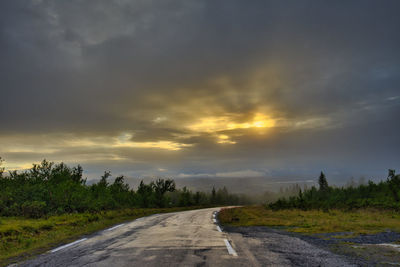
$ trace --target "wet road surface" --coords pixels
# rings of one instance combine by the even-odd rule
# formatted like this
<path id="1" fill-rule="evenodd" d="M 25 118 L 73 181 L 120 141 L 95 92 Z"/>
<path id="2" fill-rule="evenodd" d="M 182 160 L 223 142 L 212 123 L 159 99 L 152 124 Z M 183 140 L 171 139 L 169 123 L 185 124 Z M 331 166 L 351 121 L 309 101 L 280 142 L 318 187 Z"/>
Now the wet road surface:
<path id="1" fill-rule="evenodd" d="M 300 239 L 275 233 L 264 233 L 257 235 L 248 235 L 240 233 L 227 233 L 219 230 L 214 215 L 220 208 L 205 209 L 153 215 L 115 226 L 87 237 L 83 237 L 75 242 L 56 248 L 34 259 L 19 264 L 18 266 L 158 266 L 351 266 L 347 261 L 342 257 L 314 246 Z"/>

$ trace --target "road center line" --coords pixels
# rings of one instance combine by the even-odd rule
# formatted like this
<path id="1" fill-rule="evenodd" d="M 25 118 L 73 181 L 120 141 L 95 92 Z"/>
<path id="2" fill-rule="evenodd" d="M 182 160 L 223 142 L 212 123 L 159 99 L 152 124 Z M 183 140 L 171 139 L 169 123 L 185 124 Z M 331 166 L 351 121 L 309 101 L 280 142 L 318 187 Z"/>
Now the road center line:
<path id="1" fill-rule="evenodd" d="M 237 254 L 235 250 L 233 249 L 231 245 L 227 239 L 224 239 L 224 241 L 228 251 L 228 253 L 234 256 L 237 256 Z"/>
<path id="2" fill-rule="evenodd" d="M 68 244 L 64 245 L 50 251 L 53 253 L 62 249 L 72 246 L 81 242 L 87 240 L 87 238 L 83 238 L 83 239 L 78 240 Z"/>
<path id="3" fill-rule="evenodd" d="M 122 226 L 125 225 L 124 223 L 122 224 L 120 224 L 105 230 L 106 231 L 110 231 Z"/>

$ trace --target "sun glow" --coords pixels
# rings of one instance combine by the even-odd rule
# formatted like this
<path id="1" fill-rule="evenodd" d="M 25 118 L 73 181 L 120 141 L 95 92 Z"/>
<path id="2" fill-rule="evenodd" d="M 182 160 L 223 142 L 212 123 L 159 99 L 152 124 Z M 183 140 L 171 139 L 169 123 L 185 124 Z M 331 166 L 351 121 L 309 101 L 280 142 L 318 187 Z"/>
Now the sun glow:
<path id="1" fill-rule="evenodd" d="M 198 133 L 209 133 L 214 134 L 216 138 L 216 142 L 220 144 L 236 144 L 236 141 L 233 141 L 230 136 L 226 135 L 226 131 L 230 131 L 238 129 L 248 129 L 265 128 L 269 128 L 274 127 L 276 123 L 275 120 L 261 113 L 257 113 L 248 121 L 241 122 L 238 118 L 240 116 L 230 116 L 208 117 L 202 118 L 197 122 L 188 126 L 191 131 Z"/>
<path id="2" fill-rule="evenodd" d="M 232 116 L 211 117 L 203 118 L 198 122 L 187 127 L 193 131 L 200 132 L 215 132 L 229 130 L 239 129 L 258 128 L 267 128 L 275 126 L 275 121 L 262 113 L 256 113 L 251 121 L 242 122 L 238 122 L 232 121 Z"/>
<path id="3" fill-rule="evenodd" d="M 217 143 L 224 144 L 236 144 L 236 142 L 231 140 L 230 141 L 230 137 L 226 135 L 220 134 L 222 135 L 218 135 L 218 139 Z"/>

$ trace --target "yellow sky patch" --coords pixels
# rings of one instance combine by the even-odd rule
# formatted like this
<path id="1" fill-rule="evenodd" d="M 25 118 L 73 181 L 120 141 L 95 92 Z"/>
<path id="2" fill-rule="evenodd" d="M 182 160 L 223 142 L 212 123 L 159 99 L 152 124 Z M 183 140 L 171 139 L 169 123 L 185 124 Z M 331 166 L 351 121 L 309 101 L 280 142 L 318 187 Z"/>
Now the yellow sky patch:
<path id="1" fill-rule="evenodd" d="M 197 122 L 188 126 L 189 129 L 196 132 L 216 132 L 228 130 L 242 129 L 255 128 L 266 128 L 275 126 L 275 121 L 264 114 L 258 113 L 253 116 L 252 120 L 243 122 L 237 122 L 233 121 L 232 117 L 229 116 L 211 117 L 202 118 Z"/>
<path id="2" fill-rule="evenodd" d="M 218 135 L 218 139 L 217 143 L 224 144 L 236 144 L 236 142 L 231 140 L 230 141 L 230 137 L 226 135 L 225 135 L 221 134 L 223 135 Z"/>
<path id="3" fill-rule="evenodd" d="M 155 142 L 127 142 L 116 144 L 115 144 L 111 147 L 123 147 L 142 148 L 156 148 L 170 150 L 179 150 L 185 147 L 192 146 L 189 144 L 184 144 L 175 142 L 167 141 L 159 141 Z"/>

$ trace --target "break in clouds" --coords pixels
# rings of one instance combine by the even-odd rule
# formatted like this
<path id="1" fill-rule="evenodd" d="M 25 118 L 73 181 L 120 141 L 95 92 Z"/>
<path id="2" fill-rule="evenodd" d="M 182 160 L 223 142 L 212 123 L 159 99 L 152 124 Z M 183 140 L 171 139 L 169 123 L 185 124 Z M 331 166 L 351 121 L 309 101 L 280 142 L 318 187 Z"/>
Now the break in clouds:
<path id="1" fill-rule="evenodd" d="M 106 169 L 129 176 L 218 177 L 299 177 L 316 178 L 321 169 L 338 181 L 362 175 L 383 178 L 388 168 L 399 168 L 400 60 L 400 22 L 398 1 L 351 1 L 339 2 L 303 1 L 127 1 L 122 0 L 86 1 L 0 1 L 0 77 L 1 81 L 0 128 L 0 156 L 6 160 L 6 169 L 23 169 L 43 159 L 83 165 L 88 177 L 95 177 Z"/>

